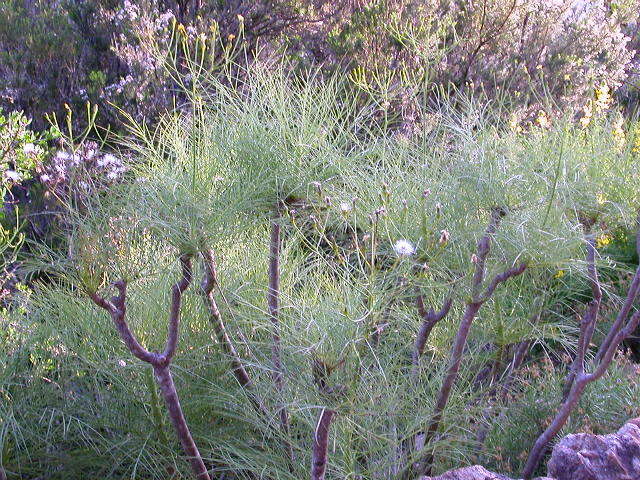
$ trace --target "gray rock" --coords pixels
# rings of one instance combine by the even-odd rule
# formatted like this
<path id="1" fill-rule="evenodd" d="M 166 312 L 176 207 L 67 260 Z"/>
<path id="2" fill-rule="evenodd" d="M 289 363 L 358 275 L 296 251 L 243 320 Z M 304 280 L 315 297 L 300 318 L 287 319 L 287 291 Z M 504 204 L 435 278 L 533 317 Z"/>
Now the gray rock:
<path id="1" fill-rule="evenodd" d="M 548 465 L 548 474 L 558 480 L 640 480 L 640 418 L 636 418 L 625 424 L 617 433 L 605 435 L 596 435 L 584 433 L 569 435 L 563 439 L 554 447 Z"/>
<path id="2" fill-rule="evenodd" d="M 446 472 L 438 476 L 424 476 L 419 480 L 514 480 L 509 477 L 491 472 L 487 470 L 483 467 L 478 465 L 466 467 Z M 553 480 L 546 477 L 540 477 L 534 480 Z"/>

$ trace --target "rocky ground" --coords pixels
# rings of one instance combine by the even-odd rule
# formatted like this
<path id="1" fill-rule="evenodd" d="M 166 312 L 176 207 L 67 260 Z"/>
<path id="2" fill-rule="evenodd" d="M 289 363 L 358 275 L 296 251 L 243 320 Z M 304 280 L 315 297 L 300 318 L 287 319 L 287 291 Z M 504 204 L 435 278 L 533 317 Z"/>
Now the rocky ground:
<path id="1" fill-rule="evenodd" d="M 539 477 L 533 480 L 633 480 L 640 479 L 640 417 L 629 421 L 615 433 L 606 435 L 596 435 L 584 433 L 568 435 L 555 445 L 547 465 L 547 477 Z M 477 465 L 449 471 L 441 475 L 433 477 L 422 477 L 421 480 L 513 480 L 509 477 L 491 472 L 481 466 Z"/>

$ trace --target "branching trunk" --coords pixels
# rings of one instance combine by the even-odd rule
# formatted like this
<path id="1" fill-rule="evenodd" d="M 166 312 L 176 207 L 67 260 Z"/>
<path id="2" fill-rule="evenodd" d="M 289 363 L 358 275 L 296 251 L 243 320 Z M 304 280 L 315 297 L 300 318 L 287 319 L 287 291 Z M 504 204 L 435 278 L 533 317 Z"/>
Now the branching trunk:
<path id="1" fill-rule="evenodd" d="M 478 312 L 484 303 L 490 299 L 498 285 L 513 277 L 520 275 L 525 271 L 527 264 L 523 263 L 510 268 L 495 276 L 483 292 L 483 283 L 485 275 L 485 263 L 490 251 L 491 239 L 499 225 L 502 218 L 506 213 L 503 208 L 495 208 L 492 212 L 491 219 L 485 233 L 477 243 L 476 266 L 472 282 L 472 296 L 468 302 L 451 351 L 449 365 L 435 405 L 433 414 L 426 430 L 425 441 L 423 449 L 428 447 L 439 428 L 445 408 L 458 375 L 466 342 L 473 322 Z M 417 475 L 430 475 L 434 455 L 428 453 L 417 465 Z"/>
<path id="2" fill-rule="evenodd" d="M 133 355 L 145 362 L 151 364 L 175 431 L 191 466 L 193 472 L 197 480 L 210 480 L 209 474 L 190 432 L 184 416 L 169 368 L 177 347 L 179 328 L 179 323 L 182 295 L 191 283 L 192 277 L 191 257 L 183 254 L 180 259 L 182 273 L 179 281 L 173 285 L 167 338 L 165 347 L 162 353 L 149 352 L 137 340 L 129 328 L 126 318 L 126 293 L 127 285 L 125 281 L 119 281 L 114 284 L 119 294 L 110 300 L 101 297 L 96 291 L 89 294 L 92 300 L 100 307 L 106 310 L 110 315 L 122 340 Z"/>
<path id="3" fill-rule="evenodd" d="M 326 471 L 328 455 L 329 429 L 336 412 L 330 409 L 323 409 L 318 420 L 314 436 L 312 457 L 311 480 L 324 480 Z"/>
<path id="4" fill-rule="evenodd" d="M 595 327 L 600 308 L 602 297 L 602 292 L 595 263 L 595 257 L 596 253 L 595 240 L 590 236 L 588 228 L 584 232 L 588 235 L 587 246 L 587 257 L 588 277 L 590 282 L 592 293 L 592 300 L 588 305 L 585 313 L 580 323 L 580 334 L 576 354 L 565 381 L 562 400 L 564 402 L 570 393 L 575 380 L 584 370 L 585 357 L 588 350 Z"/>
<path id="5" fill-rule="evenodd" d="M 640 311 L 636 311 L 627 321 L 629 314 L 638 294 L 638 285 L 640 285 L 640 266 L 636 271 L 623 306 L 596 355 L 596 362 L 593 373 L 585 373 L 585 357 L 598 319 L 598 315 L 601 298 L 601 290 L 595 264 L 595 246 L 593 237 L 588 234 L 588 247 L 587 260 L 590 280 L 594 297 L 587 307 L 587 310 L 581 323 L 576 356 L 565 384 L 565 389 L 563 401 L 556 415 L 550 424 L 538 438 L 533 446 L 522 474 L 525 479 L 530 479 L 537 468 L 549 444 L 562 428 L 579 401 L 586 386 L 602 377 L 608 368 L 621 342 L 632 334 L 640 322 Z M 637 249 L 640 254 L 640 232 L 638 232 Z"/>
<path id="6" fill-rule="evenodd" d="M 419 370 L 419 360 L 423 353 L 427 341 L 434 326 L 446 316 L 451 308 L 452 302 L 451 298 L 446 299 L 441 310 L 436 313 L 432 308 L 427 311 L 424 302 L 423 295 L 418 295 L 416 300 L 419 313 L 423 320 L 415 342 L 414 349 L 412 355 L 413 371 L 413 375 L 417 377 Z"/>
<path id="7" fill-rule="evenodd" d="M 171 373 L 168 366 L 158 366 L 154 365 L 154 373 L 162 395 L 165 401 L 170 419 L 193 471 L 198 480 L 210 480 L 208 473 L 198 449 L 192 437 L 184 416 Z"/>

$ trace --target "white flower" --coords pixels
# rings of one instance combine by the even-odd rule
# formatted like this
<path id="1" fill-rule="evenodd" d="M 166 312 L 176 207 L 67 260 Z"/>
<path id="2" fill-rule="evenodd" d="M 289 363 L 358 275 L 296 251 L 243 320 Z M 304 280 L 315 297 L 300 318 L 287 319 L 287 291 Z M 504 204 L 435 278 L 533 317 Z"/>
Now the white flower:
<path id="1" fill-rule="evenodd" d="M 49 181 L 51 177 L 47 174 L 44 174 L 40 176 L 40 180 L 45 183 Z"/>
<path id="2" fill-rule="evenodd" d="M 124 360 L 120 359 L 118 362 L 119 366 L 124 367 L 126 367 L 127 364 L 126 363 Z"/>
<path id="3" fill-rule="evenodd" d="M 402 239 L 396 241 L 393 247 L 395 253 L 399 256 L 409 256 L 413 255 L 416 251 L 414 247 L 409 241 Z"/>
<path id="4" fill-rule="evenodd" d="M 118 158 L 111 154 L 105 154 L 101 160 L 100 158 L 97 162 L 98 167 L 99 166 L 116 165 L 120 166 L 122 163 Z"/>
<path id="5" fill-rule="evenodd" d="M 37 146 L 32 143 L 28 143 L 23 146 L 23 152 L 28 155 L 33 154 L 37 155 L 37 154 L 41 153 L 42 149 L 38 146 Z"/>
<path id="6" fill-rule="evenodd" d="M 347 214 L 352 208 L 351 204 L 347 202 L 342 202 L 339 207 L 341 211 L 343 214 Z"/>
<path id="7" fill-rule="evenodd" d="M 113 180 L 117 179 L 119 175 L 118 174 L 116 171 L 109 171 L 106 176 L 109 180 Z"/>
<path id="8" fill-rule="evenodd" d="M 13 182 L 19 182 L 21 178 L 19 173 L 13 170 L 6 170 L 4 173 L 5 180 L 9 180 Z"/>
<path id="9" fill-rule="evenodd" d="M 71 155 L 68 153 L 64 151 L 58 151 L 56 155 L 56 159 L 63 161 L 68 160 L 71 158 Z"/>

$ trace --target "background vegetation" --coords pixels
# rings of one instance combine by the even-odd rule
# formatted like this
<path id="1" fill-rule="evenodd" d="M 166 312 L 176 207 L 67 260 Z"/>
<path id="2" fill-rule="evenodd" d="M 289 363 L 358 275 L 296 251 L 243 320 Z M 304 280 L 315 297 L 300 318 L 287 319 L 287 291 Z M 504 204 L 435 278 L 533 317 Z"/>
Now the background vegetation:
<path id="1" fill-rule="evenodd" d="M 587 252 L 592 240 L 604 295 L 592 343 L 599 346 L 627 294 L 629 279 L 639 263 L 636 248 L 640 140 L 635 111 L 637 2 L 440 1 L 250 2 L 123 2 L 107 0 L 50 2 L 6 0 L 0 5 L 0 101 L 0 165 L 4 203 L 0 249 L 4 262 L 0 342 L 0 468 L 10 478 L 190 478 L 189 465 L 173 432 L 149 364 L 130 355 L 107 313 L 89 297 L 113 295 L 118 281 L 127 281 L 127 322 L 140 343 L 151 352 L 163 350 L 174 284 L 180 277 L 179 255 L 193 256 L 193 280 L 182 296 L 178 348 L 171 369 L 189 428 L 212 478 L 308 478 L 321 412 L 336 412 L 329 434 L 327 478 L 398 479 L 429 456 L 435 473 L 474 462 L 516 477 L 535 441 L 561 404 L 563 383 L 575 353 L 580 323 L 591 297 Z M 563 431 L 609 432 L 636 415 L 638 346 L 634 333 L 626 342 L 604 377 L 589 386 Z M 431 420 L 462 316 L 475 292 L 481 240 L 497 208 L 504 214 L 490 240 L 483 286 L 507 268 L 526 263 L 526 271 L 498 286 L 479 311 L 466 342 L 463 363 L 436 433 L 423 449 L 416 446 Z M 424 316 L 417 299 L 428 309 L 439 310 L 451 299 L 451 310 L 435 326 L 419 356 L 415 344 Z M 214 255 L 217 278 L 212 294 L 220 310 L 218 319 L 202 297 L 209 251 Z M 274 271 L 279 279 L 277 310 L 273 308 Z M 240 380 L 237 361 L 252 380 L 249 387 Z M 527 352 L 519 365 L 517 351 Z"/>

